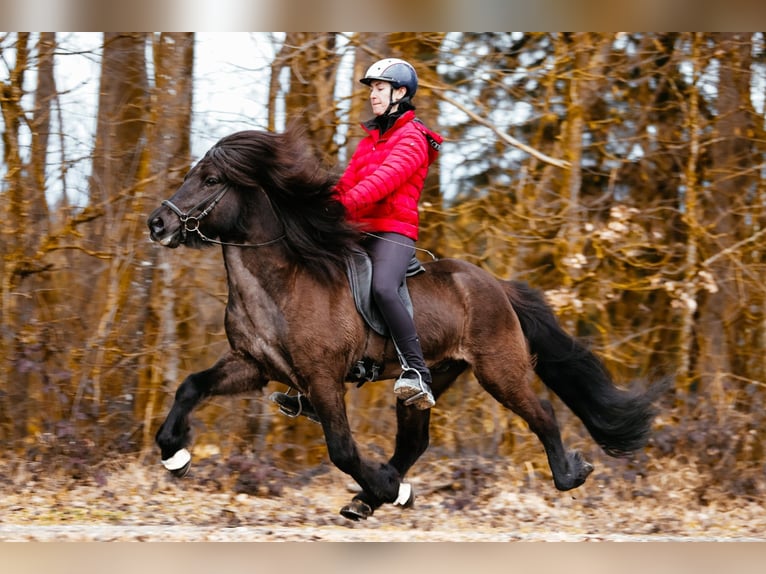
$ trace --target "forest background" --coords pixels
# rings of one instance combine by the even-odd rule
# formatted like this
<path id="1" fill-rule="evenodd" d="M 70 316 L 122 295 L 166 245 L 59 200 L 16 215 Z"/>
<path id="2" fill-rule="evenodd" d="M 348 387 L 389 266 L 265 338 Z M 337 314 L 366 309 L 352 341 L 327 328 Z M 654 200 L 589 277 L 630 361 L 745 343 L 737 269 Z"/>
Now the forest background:
<path id="1" fill-rule="evenodd" d="M 504 278 L 521 279 L 544 291 L 566 330 L 588 341 L 621 384 L 643 386 L 669 379 L 672 391 L 663 397 L 650 446 L 630 462 L 605 460 L 574 417 L 552 396 L 568 444 L 629 479 L 682 462 L 724 491 L 753 498 L 763 493 L 766 312 L 766 213 L 764 107 L 766 88 L 766 37 L 754 33 L 292 33 L 252 35 L 254 45 L 272 55 L 264 67 L 230 69 L 232 76 L 251 77 L 263 87 L 259 118 L 238 117 L 215 129 L 283 129 L 289 120 L 303 125 L 312 148 L 328 166 L 341 167 L 362 134 L 357 123 L 369 117 L 365 89 L 356 81 L 376 58 L 398 56 L 415 63 L 422 83 L 416 98 L 420 118 L 446 137 L 441 159 L 432 169 L 422 200 L 422 247 L 438 256 L 464 258 Z M 201 46 L 195 33 L 104 33 L 96 49 L 76 53 L 64 33 L 0 33 L 2 153 L 0 272 L 0 436 L 5 460 L 57 469 L 76 478 L 94 477 L 116 456 L 154 464 L 158 456 L 152 439 L 183 376 L 211 365 L 227 346 L 222 324 L 226 294 L 224 268 L 218 251 L 166 250 L 149 242 L 144 219 L 160 201 L 172 194 L 214 129 L 198 119 L 195 68 Z M 266 397 L 281 385 L 271 384 L 264 395 L 214 400 L 196 414 L 194 452 L 236 472 L 248 460 L 267 475 L 273 463 L 304 468 L 328 463 L 319 426 L 281 416 Z M 533 476 L 549 476 L 542 448 L 523 422 L 491 401 L 468 375 L 441 399 L 432 416 L 431 457 L 509 458 Z M 366 448 L 389 454 L 393 439 L 393 398 L 386 382 L 348 388 L 351 421 Z M 67 104 L 56 73 L 69 59 L 85 55 L 100 68 L 92 132 L 84 136 L 66 130 L 64 116 L 90 112 Z"/>

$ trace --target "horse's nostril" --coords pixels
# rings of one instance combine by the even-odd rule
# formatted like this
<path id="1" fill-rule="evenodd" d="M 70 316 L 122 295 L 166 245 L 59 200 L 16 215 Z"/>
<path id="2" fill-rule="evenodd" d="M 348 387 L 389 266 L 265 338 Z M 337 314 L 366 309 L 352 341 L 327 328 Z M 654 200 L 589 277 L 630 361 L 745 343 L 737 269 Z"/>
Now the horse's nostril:
<path id="1" fill-rule="evenodd" d="M 164 228 L 164 223 L 162 219 L 158 216 L 150 220 L 150 228 L 152 232 L 157 233 L 161 232 Z"/>

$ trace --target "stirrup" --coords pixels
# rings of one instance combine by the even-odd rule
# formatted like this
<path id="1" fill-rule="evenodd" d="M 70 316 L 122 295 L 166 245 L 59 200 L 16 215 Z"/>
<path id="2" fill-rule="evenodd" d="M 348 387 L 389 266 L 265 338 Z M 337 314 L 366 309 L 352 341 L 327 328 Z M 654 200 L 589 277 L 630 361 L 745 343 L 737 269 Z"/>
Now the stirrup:
<path id="1" fill-rule="evenodd" d="M 277 404 L 281 413 L 291 418 L 296 418 L 302 415 L 318 424 L 322 423 L 308 400 L 303 398 L 302 394 L 294 395 L 290 395 L 286 393 L 274 392 L 269 396 L 269 400 Z"/>
<path id="2" fill-rule="evenodd" d="M 422 374 L 416 369 L 409 367 L 404 367 L 402 374 L 397 379 L 394 386 L 394 394 L 407 406 L 414 405 L 419 409 L 427 409 L 435 406 L 435 400 L 429 385 L 423 381 Z M 417 385 L 405 384 L 401 381 L 411 381 Z M 404 377 L 409 373 L 414 373 L 416 377 Z"/>
<path id="3" fill-rule="evenodd" d="M 435 400 L 432 395 L 433 394 L 426 391 L 422 391 L 408 398 L 403 401 L 405 406 L 409 406 L 414 405 L 419 409 L 423 410 L 431 408 L 435 405 Z"/>

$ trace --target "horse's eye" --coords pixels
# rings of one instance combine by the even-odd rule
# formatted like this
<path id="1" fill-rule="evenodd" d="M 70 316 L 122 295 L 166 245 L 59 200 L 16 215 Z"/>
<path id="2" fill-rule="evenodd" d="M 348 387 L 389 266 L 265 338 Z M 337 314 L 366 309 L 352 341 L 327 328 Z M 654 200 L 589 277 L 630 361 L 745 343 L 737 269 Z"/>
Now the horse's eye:
<path id="1" fill-rule="evenodd" d="M 211 176 L 210 176 L 205 179 L 204 185 L 208 186 L 212 186 L 216 185 L 220 183 L 220 181 L 217 177 Z"/>

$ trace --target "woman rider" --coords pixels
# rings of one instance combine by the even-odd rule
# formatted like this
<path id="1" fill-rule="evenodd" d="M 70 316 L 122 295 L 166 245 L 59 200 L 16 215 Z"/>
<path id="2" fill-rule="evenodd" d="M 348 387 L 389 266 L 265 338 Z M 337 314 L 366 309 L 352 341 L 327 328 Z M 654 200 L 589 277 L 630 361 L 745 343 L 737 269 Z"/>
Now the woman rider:
<path id="1" fill-rule="evenodd" d="M 430 409 L 435 403 L 431 388 L 431 374 L 426 365 L 413 320 L 398 294 L 399 287 L 404 280 L 408 265 L 414 255 L 419 228 L 418 204 L 429 166 L 434 159 L 442 138 L 429 130 L 416 118 L 412 101 L 418 86 L 417 73 L 408 62 L 395 58 L 387 58 L 373 63 L 360 81 L 370 88 L 369 98 L 374 117 L 361 125 L 367 135 L 358 145 L 336 187 L 338 198 L 346 209 L 348 219 L 358 224 L 367 235 L 363 243 L 370 256 L 373 268 L 372 289 L 374 300 L 386 322 L 402 363 L 402 372 L 394 384 L 394 394 L 401 400 L 420 409 Z M 305 397 L 274 393 L 271 397 L 287 415 L 304 414 L 316 420 L 313 410 Z"/>

